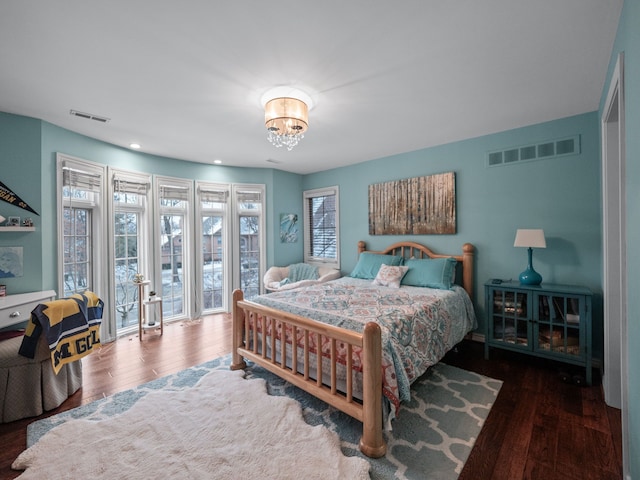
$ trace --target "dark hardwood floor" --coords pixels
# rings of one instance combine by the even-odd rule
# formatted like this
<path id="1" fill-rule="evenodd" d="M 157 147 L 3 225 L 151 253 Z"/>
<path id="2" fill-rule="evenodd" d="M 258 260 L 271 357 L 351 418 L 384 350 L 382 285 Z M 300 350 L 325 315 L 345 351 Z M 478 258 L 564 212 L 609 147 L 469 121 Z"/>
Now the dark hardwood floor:
<path id="1" fill-rule="evenodd" d="M 504 384 L 466 464 L 458 480 L 577 479 L 621 479 L 621 435 L 620 412 L 605 405 L 598 375 L 594 386 L 584 387 L 564 383 L 558 374 L 560 364 L 502 351 L 492 351 L 491 360 L 484 360 L 482 343 L 466 341 L 445 357 L 445 362 L 501 380 Z M 83 360 L 84 386 L 57 409 L 46 413 L 41 418 L 76 407 L 154 379 L 229 353 L 231 336 L 230 315 L 212 315 L 196 320 L 166 324 L 163 337 L 148 333 L 141 343 L 136 334 L 103 346 Z M 31 418 L 0 425 L 0 479 L 16 478 L 20 473 L 10 469 L 11 463 L 26 446 L 26 426 L 38 418 Z"/>
<path id="2" fill-rule="evenodd" d="M 444 362 L 504 381 L 502 388 L 461 475 L 458 480 L 493 479 L 497 480 L 530 479 L 550 479 L 603 480 L 622 478 L 621 412 L 605 404 L 599 376 L 594 371 L 594 385 L 589 387 L 564 382 L 559 373 L 567 371 L 583 375 L 585 370 L 575 367 L 574 371 L 567 365 L 505 351 L 492 350 L 490 360 L 484 360 L 483 344 L 466 341 L 455 351 L 446 355 Z"/>

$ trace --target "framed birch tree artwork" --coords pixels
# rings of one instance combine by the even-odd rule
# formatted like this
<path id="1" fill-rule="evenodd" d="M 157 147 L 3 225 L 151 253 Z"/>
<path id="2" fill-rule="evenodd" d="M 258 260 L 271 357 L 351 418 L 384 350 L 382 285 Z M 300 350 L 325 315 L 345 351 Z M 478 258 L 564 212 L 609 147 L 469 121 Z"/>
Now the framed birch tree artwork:
<path id="1" fill-rule="evenodd" d="M 456 234 L 455 176 L 453 172 L 439 174 L 400 180 L 370 185 L 368 190 L 369 212 L 369 235 L 407 235 L 430 234 Z"/>

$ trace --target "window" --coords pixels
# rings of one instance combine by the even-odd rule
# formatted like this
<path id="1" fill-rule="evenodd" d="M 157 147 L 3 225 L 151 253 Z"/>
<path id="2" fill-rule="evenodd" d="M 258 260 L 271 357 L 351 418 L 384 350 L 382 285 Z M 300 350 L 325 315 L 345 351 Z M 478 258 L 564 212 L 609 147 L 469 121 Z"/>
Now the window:
<path id="1" fill-rule="evenodd" d="M 339 242 L 339 195 L 338 186 L 305 191 L 303 195 L 304 201 L 304 262 L 312 264 L 320 264 L 340 269 Z"/>
<path id="2" fill-rule="evenodd" d="M 156 177 L 156 189 L 158 197 L 158 216 L 159 244 L 161 273 L 156 272 L 156 284 L 151 286 L 163 299 L 163 314 L 165 318 L 189 316 L 190 312 L 189 292 L 191 291 L 189 283 L 189 274 L 191 257 L 189 248 L 191 236 L 189 232 L 191 227 L 190 217 L 192 192 L 192 181 L 170 178 Z"/>
<path id="3" fill-rule="evenodd" d="M 233 185 L 234 208 L 236 220 L 234 227 L 234 267 L 235 277 L 234 286 L 243 290 L 245 298 L 251 298 L 262 293 L 262 273 L 264 269 L 264 257 L 265 247 L 263 205 L 265 193 L 263 185 Z"/>
<path id="4" fill-rule="evenodd" d="M 90 289 L 100 294 L 106 284 L 104 276 L 100 274 L 103 248 L 102 237 L 103 230 L 101 222 L 105 204 L 103 196 L 105 191 L 104 185 L 105 171 L 103 167 L 81 160 L 58 154 L 57 159 L 58 185 L 58 212 L 59 224 L 58 229 L 59 247 L 62 251 L 59 257 L 59 290 L 61 298 Z"/>
<path id="5" fill-rule="evenodd" d="M 229 232 L 228 224 L 229 186 L 197 182 L 196 190 L 199 221 L 197 235 L 199 256 L 196 261 L 197 280 L 196 285 L 198 302 L 195 308 L 201 313 L 208 313 L 214 311 L 227 311 L 228 286 L 231 276 L 226 272 L 229 272 L 228 238 Z"/>
<path id="6" fill-rule="evenodd" d="M 116 170 L 112 172 L 113 198 L 113 250 L 112 275 L 114 288 L 115 314 L 116 326 L 118 333 L 137 328 L 139 303 L 137 286 L 133 284 L 133 276 L 137 273 L 143 274 L 146 278 L 150 278 L 150 272 L 148 262 L 149 253 L 148 216 L 148 197 L 150 189 L 150 176 Z"/>
<path id="7" fill-rule="evenodd" d="M 63 263 L 64 275 L 64 297 L 77 293 L 82 293 L 87 289 L 91 289 L 93 266 L 91 246 L 92 246 L 92 209 L 69 205 L 64 208 L 64 259 Z"/>
<path id="8" fill-rule="evenodd" d="M 138 288 L 133 282 L 133 276 L 140 272 L 150 283 L 145 292 L 153 290 L 162 298 L 163 316 L 168 321 L 195 317 L 205 313 L 227 311 L 232 288 L 242 288 L 247 299 L 263 292 L 262 279 L 265 263 L 265 221 L 264 214 L 265 186 L 253 184 L 217 184 L 121 170 L 58 154 L 57 161 L 58 243 L 58 290 L 60 297 L 91 289 L 106 303 L 101 330 L 101 340 L 107 342 L 137 329 L 139 314 Z"/>

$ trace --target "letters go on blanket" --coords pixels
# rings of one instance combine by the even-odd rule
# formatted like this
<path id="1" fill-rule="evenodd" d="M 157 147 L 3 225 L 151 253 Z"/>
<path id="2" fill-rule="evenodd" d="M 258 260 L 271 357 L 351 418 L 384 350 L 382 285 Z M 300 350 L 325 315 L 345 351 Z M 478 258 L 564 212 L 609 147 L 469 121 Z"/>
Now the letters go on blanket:
<path id="1" fill-rule="evenodd" d="M 100 346 L 100 340 L 99 333 L 104 303 L 93 292 L 87 291 L 83 294 L 75 294 L 68 298 L 41 303 L 32 312 L 19 352 L 23 357 L 34 358 L 39 335 L 43 334 L 51 352 L 52 365 L 55 373 L 59 372 L 63 365 L 77 360 L 91 353 L 94 347 Z"/>

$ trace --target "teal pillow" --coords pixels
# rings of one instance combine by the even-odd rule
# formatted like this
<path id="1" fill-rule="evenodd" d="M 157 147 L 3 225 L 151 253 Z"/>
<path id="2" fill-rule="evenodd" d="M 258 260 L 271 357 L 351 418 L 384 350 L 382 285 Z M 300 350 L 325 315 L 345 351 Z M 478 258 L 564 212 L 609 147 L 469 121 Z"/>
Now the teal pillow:
<path id="1" fill-rule="evenodd" d="M 455 277 L 456 260 L 453 258 L 435 258 L 433 259 L 406 259 L 403 264 L 409 267 L 407 274 L 402 279 L 401 284 L 406 285 L 450 290 L 453 284 Z"/>
<path id="2" fill-rule="evenodd" d="M 402 265 L 403 257 L 399 256 L 378 254 L 368 252 L 364 252 L 360 254 L 357 264 L 352 272 L 351 271 L 350 277 L 365 279 L 375 279 L 376 276 L 382 264 L 390 266 L 398 266 Z"/>

